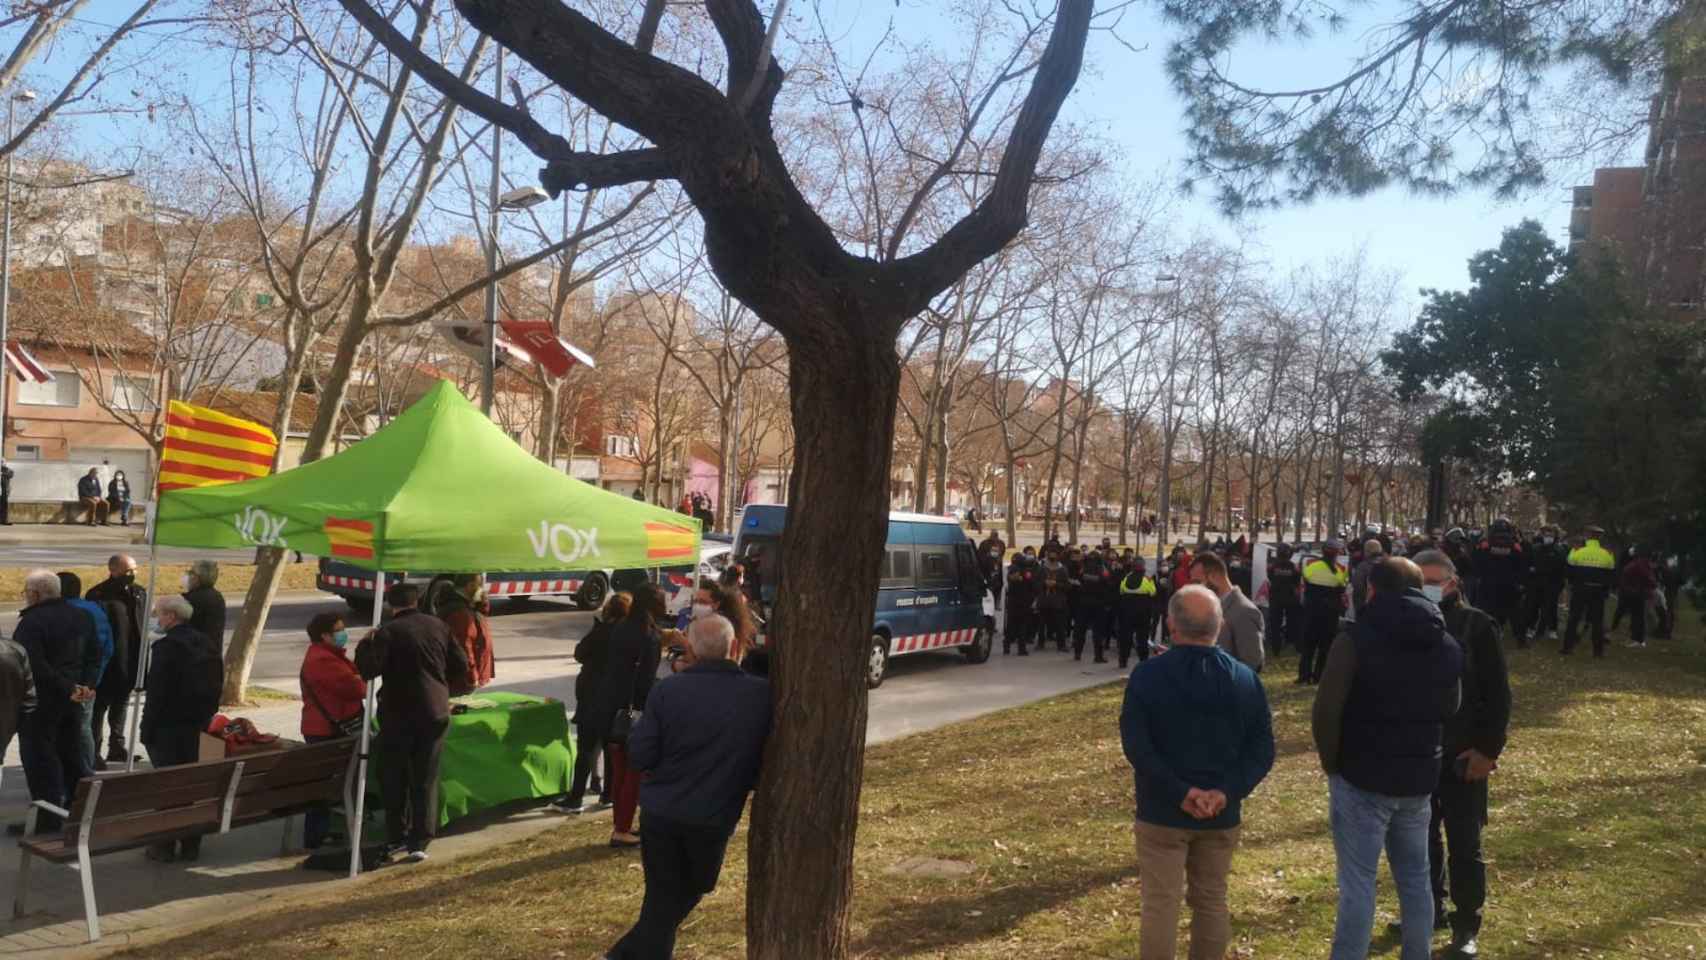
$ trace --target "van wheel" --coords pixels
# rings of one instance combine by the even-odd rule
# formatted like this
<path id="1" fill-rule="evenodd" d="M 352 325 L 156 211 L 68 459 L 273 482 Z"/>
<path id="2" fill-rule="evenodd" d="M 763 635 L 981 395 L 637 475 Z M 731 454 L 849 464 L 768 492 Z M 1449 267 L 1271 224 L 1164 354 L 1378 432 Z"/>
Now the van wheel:
<path id="1" fill-rule="evenodd" d="M 984 625 L 979 627 L 971 643 L 959 648 L 968 663 L 979 664 L 986 662 L 992 653 L 993 641 L 993 627 L 987 620 Z"/>
<path id="2" fill-rule="evenodd" d="M 582 610 L 594 610 L 602 605 L 609 590 L 609 586 L 603 574 L 599 572 L 594 572 L 587 577 L 580 589 L 574 596 L 574 600 L 578 608 Z"/>
<path id="3" fill-rule="evenodd" d="M 885 678 L 887 665 L 889 658 L 889 639 L 879 633 L 873 635 L 871 639 L 870 650 L 867 668 L 867 688 L 872 689 L 879 688 Z"/>

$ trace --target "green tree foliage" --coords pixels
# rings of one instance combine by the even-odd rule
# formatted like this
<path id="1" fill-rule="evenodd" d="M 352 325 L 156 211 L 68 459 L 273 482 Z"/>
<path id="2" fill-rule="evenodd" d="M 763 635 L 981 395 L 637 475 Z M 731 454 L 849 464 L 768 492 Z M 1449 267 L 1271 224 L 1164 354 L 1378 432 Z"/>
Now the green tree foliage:
<path id="1" fill-rule="evenodd" d="M 1675 517 L 1688 526 L 1706 512 L 1706 370 L 1698 334 L 1684 318 L 1643 308 L 1609 256 L 1580 264 L 1550 239 L 1538 223 L 1527 221 L 1506 231 L 1497 249 L 1483 251 L 1470 260 L 1471 285 L 1466 291 L 1423 291 L 1427 301 L 1413 326 L 1397 335 L 1381 360 L 1398 379 L 1400 397 L 1408 401 L 1429 393 L 1442 401 L 1421 432 L 1424 457 L 1453 461 L 1482 483 L 1528 483 L 1577 520 L 1600 522 L 1623 537 L 1677 539 Z"/>

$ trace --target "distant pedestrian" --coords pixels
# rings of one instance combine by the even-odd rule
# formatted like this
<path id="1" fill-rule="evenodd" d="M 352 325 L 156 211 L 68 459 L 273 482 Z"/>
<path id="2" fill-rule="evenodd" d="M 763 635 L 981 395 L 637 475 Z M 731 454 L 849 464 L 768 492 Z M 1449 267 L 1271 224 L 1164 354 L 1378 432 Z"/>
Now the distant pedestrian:
<path id="1" fill-rule="evenodd" d="M 123 471 L 116 471 L 107 486 L 108 517 L 118 514 L 122 525 L 128 526 L 132 504 L 131 489 Z"/>
<path id="2" fill-rule="evenodd" d="M 591 781 L 599 781 L 596 773 L 599 757 L 607 754 L 594 716 L 598 712 L 596 702 L 608 664 L 610 639 L 615 625 L 625 619 L 631 608 L 632 596 L 624 591 L 610 596 L 595 617 L 593 626 L 576 644 L 573 655 L 579 666 L 574 688 L 575 711 L 571 719 L 576 731 L 576 764 L 569 792 L 550 805 L 559 812 L 576 815 L 583 812 L 585 793 Z M 595 811 L 610 806 L 609 784 L 614 768 L 612 762 L 605 762 L 606 780 L 591 787 L 601 797 Z"/>
<path id="3" fill-rule="evenodd" d="M 1173 594 L 1167 613 L 1175 645 L 1168 653 L 1140 664 L 1128 680 L 1120 721 L 1123 750 L 1134 771 L 1137 802 L 1135 834 L 1142 889 L 1140 960 L 1172 960 L 1176 955 L 1178 916 L 1183 901 L 1192 907 L 1191 960 L 1222 960 L 1232 937 L 1226 883 L 1240 834 L 1242 802 L 1270 772 L 1276 755 L 1271 714 L 1262 685 L 1255 674 L 1216 646 L 1221 624 L 1221 601 L 1203 586 L 1186 586 Z"/>
<path id="4" fill-rule="evenodd" d="M 77 494 L 81 508 L 85 511 L 82 523 L 88 526 L 107 523 L 107 503 L 103 495 L 103 489 L 99 474 L 98 468 L 91 467 L 88 472 L 77 480 Z"/>
<path id="5" fill-rule="evenodd" d="M 0 458 L 0 525 L 11 525 L 9 513 L 11 490 L 11 485 L 16 472 Z"/>
<path id="6" fill-rule="evenodd" d="M 639 800 L 643 812 L 640 830 L 645 895 L 637 922 L 608 953 L 617 960 L 666 960 L 673 955 L 677 930 L 699 901 L 716 887 L 728 843 L 757 779 L 773 713 L 768 681 L 744 672 L 727 657 L 735 627 L 718 614 L 694 620 L 687 631 L 687 668 L 653 686 L 645 700 L 643 714 L 624 747 L 631 769 L 645 775 Z"/>
<path id="7" fill-rule="evenodd" d="M 1387 852 L 1399 898 L 1403 933 L 1401 960 L 1429 960 L 1434 917 L 1427 845 L 1432 796 L 1441 776 L 1444 723 L 1458 711 L 1463 660 L 1460 646 L 1447 632 L 1441 611 L 1422 593 L 1422 572 L 1408 559 L 1389 558 L 1370 570 L 1370 596 L 1363 616 L 1333 643 L 1313 707 L 1312 728 L 1318 756 L 1330 782 L 1330 817 L 1337 863 L 1338 912 L 1330 960 L 1365 960 L 1373 930 L 1377 869 L 1382 848 Z"/>
<path id="8" fill-rule="evenodd" d="M 1647 609 L 1649 601 L 1658 588 L 1658 581 L 1653 566 L 1644 551 L 1633 549 L 1618 575 L 1618 598 L 1610 629 L 1614 633 L 1626 613 L 1630 619 L 1630 647 L 1645 648 L 1647 633 Z"/>
<path id="9" fill-rule="evenodd" d="M 450 717 L 449 696 L 471 689 L 466 655 L 442 621 L 418 611 L 420 588 L 404 582 L 390 587 L 386 600 L 393 613 L 389 621 L 359 642 L 354 660 L 362 677 L 369 682 L 382 677 L 378 698 L 379 736 L 373 748 L 380 758 L 381 785 L 388 835 L 384 855 L 387 859 L 407 850 L 407 862 L 423 862 L 438 825 L 438 768 Z"/>
<path id="10" fill-rule="evenodd" d="M 183 579 L 183 596 L 191 605 L 193 613 L 190 619 L 191 625 L 214 643 L 216 649 L 223 649 L 225 634 L 227 606 L 224 596 L 216 588 L 220 572 L 218 563 L 210 560 L 200 560 L 193 563 Z"/>
<path id="11" fill-rule="evenodd" d="M 192 606 L 184 597 L 165 596 L 155 603 L 155 618 L 164 634 L 152 644 L 139 734 L 153 768 L 195 763 L 199 758 L 199 739 L 218 710 L 224 673 L 219 644 L 191 624 Z M 198 860 L 202 837 L 194 836 L 174 842 L 169 840 L 150 845 L 146 856 L 161 862 Z"/>

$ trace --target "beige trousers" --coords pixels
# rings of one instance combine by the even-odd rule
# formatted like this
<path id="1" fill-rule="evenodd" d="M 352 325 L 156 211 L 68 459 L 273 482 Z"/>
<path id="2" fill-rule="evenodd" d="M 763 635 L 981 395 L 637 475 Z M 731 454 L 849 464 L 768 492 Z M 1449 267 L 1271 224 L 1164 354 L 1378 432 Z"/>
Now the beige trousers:
<path id="1" fill-rule="evenodd" d="M 1191 830 L 1159 826 L 1136 821 L 1136 844 L 1141 883 L 1140 960 L 1175 960 L 1179 915 L 1182 903 L 1189 903 L 1192 913 L 1189 960 L 1224 960 L 1232 936 L 1227 898 L 1227 882 L 1233 855 L 1239 840 L 1239 828 L 1216 830 Z"/>

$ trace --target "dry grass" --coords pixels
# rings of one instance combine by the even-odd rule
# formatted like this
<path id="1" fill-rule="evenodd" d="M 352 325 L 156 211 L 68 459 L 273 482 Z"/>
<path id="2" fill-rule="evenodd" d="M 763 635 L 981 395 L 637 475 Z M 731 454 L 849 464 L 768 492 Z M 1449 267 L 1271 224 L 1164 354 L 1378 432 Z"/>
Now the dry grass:
<path id="1" fill-rule="evenodd" d="M 1120 687 L 1108 685 L 871 749 L 856 865 L 855 956 L 1013 960 L 1136 956 L 1139 900 L 1131 833 L 1132 781 L 1117 739 Z M 1676 960 L 1706 956 L 1706 705 L 1706 654 L 1697 635 L 1640 652 L 1616 648 L 1610 661 L 1559 657 L 1553 649 L 1512 653 L 1516 713 L 1510 747 L 1495 778 L 1487 849 L 1492 866 L 1485 953 L 1501 960 Z M 609 820 L 600 816 L 453 862 L 383 873 L 360 887 L 334 888 L 319 902 L 289 907 L 125 955 L 142 957 L 309 958 L 388 955 L 414 959 L 599 957 L 636 915 L 642 878 L 637 857 L 605 848 Z M 1268 675 L 1280 743 L 1277 769 L 1246 807 L 1246 832 L 1232 882 L 1236 957 L 1260 960 L 1317 960 L 1326 954 L 1334 913 L 1333 857 L 1326 820 L 1326 788 L 1307 740 L 1307 692 L 1286 683 L 1289 659 Z M 743 955 L 745 827 L 732 843 L 722 886 L 690 917 L 677 950 L 681 958 L 734 958 Z M 956 882 L 903 879 L 884 874 L 898 859 L 922 854 L 971 862 L 977 872 Z M 1394 913 L 1390 883 L 1382 879 L 1382 911 Z M 1396 957 L 1396 945 L 1381 940 L 1372 955 Z"/>
<path id="2" fill-rule="evenodd" d="M 219 587 L 229 600 L 238 603 L 250 585 L 255 567 L 251 565 L 225 564 L 221 563 Z M 286 565 L 279 590 L 314 590 L 317 567 L 313 562 Z M 0 566 L 0 603 L 13 604 L 21 599 L 24 578 L 31 567 Z M 190 568 L 187 563 L 162 563 L 158 579 L 159 589 L 176 589 L 181 577 Z M 86 588 L 105 580 L 109 574 L 103 565 L 55 568 L 55 572 L 68 570 L 76 574 Z M 145 586 L 149 580 L 145 546 L 138 562 L 137 581 Z"/>

